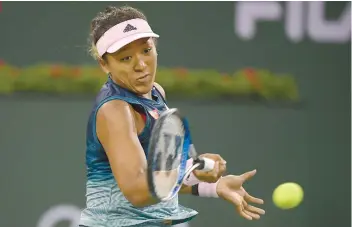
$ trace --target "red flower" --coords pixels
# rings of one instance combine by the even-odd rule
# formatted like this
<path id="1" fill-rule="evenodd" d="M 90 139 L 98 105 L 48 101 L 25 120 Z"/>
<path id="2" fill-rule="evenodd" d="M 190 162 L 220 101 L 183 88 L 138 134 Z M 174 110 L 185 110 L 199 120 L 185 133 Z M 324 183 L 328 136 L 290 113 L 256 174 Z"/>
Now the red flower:
<path id="1" fill-rule="evenodd" d="M 244 70 L 247 75 L 253 75 L 257 72 L 255 70 L 251 68 L 248 68 Z"/>
<path id="2" fill-rule="evenodd" d="M 63 72 L 63 68 L 61 66 L 57 65 L 53 65 L 50 70 L 50 75 L 55 78 L 57 78 L 61 76 Z"/>
<path id="3" fill-rule="evenodd" d="M 189 71 L 185 68 L 177 68 L 175 71 L 177 76 L 183 78 L 185 78 L 187 76 L 188 72 Z"/>
<path id="4" fill-rule="evenodd" d="M 4 66 L 5 65 L 5 61 L 2 59 L 0 59 L 0 67 Z"/>
<path id="5" fill-rule="evenodd" d="M 81 76 L 82 71 L 81 68 L 77 67 L 75 67 L 72 71 L 72 73 L 73 77 L 77 77 Z"/>
<path id="6" fill-rule="evenodd" d="M 261 84 L 255 70 L 250 68 L 248 68 L 244 70 L 244 72 L 246 76 L 246 77 L 251 83 L 254 88 L 259 90 L 260 88 L 261 90 Z"/>

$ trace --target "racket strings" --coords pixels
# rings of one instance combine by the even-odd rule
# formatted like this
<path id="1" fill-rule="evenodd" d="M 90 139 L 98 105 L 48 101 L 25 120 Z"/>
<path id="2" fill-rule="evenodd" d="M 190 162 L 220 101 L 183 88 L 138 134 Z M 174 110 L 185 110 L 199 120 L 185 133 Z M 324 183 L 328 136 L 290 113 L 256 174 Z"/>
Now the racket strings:
<path id="1" fill-rule="evenodd" d="M 154 126 L 151 137 L 152 139 L 150 144 L 152 149 L 148 155 L 148 159 L 151 167 L 147 170 L 150 172 L 150 185 L 154 194 L 162 201 L 169 200 L 176 196 L 182 186 L 183 182 L 199 165 L 199 163 L 197 163 L 188 168 L 186 167 L 186 163 L 188 155 L 188 150 L 189 142 L 186 137 L 186 129 L 183 120 L 175 109 L 170 110 L 167 106 L 164 107 L 168 110 L 161 114 Z"/>

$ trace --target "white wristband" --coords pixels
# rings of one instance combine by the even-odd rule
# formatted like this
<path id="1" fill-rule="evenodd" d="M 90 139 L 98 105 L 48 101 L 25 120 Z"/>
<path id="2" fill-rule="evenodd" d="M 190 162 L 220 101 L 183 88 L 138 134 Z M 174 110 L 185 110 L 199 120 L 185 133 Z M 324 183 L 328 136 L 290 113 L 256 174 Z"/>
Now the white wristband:
<path id="1" fill-rule="evenodd" d="M 202 182 L 198 184 L 198 193 L 200 197 L 217 198 L 219 197 L 217 193 L 217 186 L 219 181 L 215 182 L 217 183 L 210 183 Z"/>
<path id="2" fill-rule="evenodd" d="M 201 181 L 197 179 L 197 178 L 193 173 L 193 172 L 183 181 L 183 185 L 184 184 L 188 186 L 192 186 L 200 183 Z M 187 160 L 186 169 L 187 169 L 193 165 L 193 160 L 192 158 Z"/>

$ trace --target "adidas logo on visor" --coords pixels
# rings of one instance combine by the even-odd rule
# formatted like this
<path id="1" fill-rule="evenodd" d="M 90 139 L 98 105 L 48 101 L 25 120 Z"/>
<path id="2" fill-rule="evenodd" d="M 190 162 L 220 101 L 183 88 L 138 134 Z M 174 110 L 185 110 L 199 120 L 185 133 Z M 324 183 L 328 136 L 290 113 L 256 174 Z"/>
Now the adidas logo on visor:
<path id="1" fill-rule="evenodd" d="M 137 30 L 137 28 L 129 24 L 128 24 L 123 31 L 124 33 L 129 32 L 133 30 Z"/>

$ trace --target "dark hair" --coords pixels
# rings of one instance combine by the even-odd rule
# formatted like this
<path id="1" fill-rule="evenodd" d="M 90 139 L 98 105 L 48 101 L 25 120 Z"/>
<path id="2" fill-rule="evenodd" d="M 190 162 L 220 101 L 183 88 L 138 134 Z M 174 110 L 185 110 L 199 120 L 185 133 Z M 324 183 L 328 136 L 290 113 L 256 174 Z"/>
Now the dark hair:
<path id="1" fill-rule="evenodd" d="M 103 12 L 99 12 L 91 22 L 91 31 L 89 41 L 91 46 L 89 51 L 93 58 L 97 58 L 98 56 L 95 45 L 102 35 L 108 30 L 115 25 L 123 22 L 129 20 L 139 18 L 147 21 L 146 16 L 139 10 L 135 8 L 128 6 L 117 7 L 113 6 L 108 6 Z"/>

